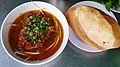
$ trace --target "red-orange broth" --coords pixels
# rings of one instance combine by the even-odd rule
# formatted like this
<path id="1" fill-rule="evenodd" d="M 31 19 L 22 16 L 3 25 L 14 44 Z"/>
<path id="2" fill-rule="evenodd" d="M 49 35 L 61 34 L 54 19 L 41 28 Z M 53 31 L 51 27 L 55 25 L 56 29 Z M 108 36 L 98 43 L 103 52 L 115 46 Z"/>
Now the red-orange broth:
<path id="1" fill-rule="evenodd" d="M 34 11 L 30 11 L 22 14 L 18 17 L 16 19 L 12 24 L 14 24 L 17 26 L 11 25 L 9 32 L 9 43 L 12 49 L 15 53 L 18 56 L 23 59 L 27 61 L 38 61 L 43 60 L 53 55 L 60 47 L 62 43 L 64 34 L 62 33 L 64 33 L 63 30 L 61 23 L 57 19 L 55 16 L 48 12 L 44 11 L 43 10 L 44 14 L 44 15 L 38 10 L 32 10 Z M 26 40 L 21 40 L 20 36 L 22 36 L 24 35 L 22 34 L 21 35 L 21 30 L 24 30 L 24 33 L 25 35 L 26 33 L 25 31 L 27 31 L 23 29 L 28 22 L 28 20 L 30 21 L 28 17 L 30 16 L 38 16 L 43 17 L 45 21 L 43 21 L 49 23 L 47 24 L 53 27 L 50 29 L 50 31 L 51 29 L 54 30 L 54 32 L 50 32 L 49 33 L 49 37 L 45 39 L 45 37 L 44 37 L 44 41 L 42 42 L 41 42 L 41 36 L 44 36 L 45 35 L 42 35 L 39 37 L 38 36 L 39 35 L 36 35 L 38 39 L 39 38 L 40 39 L 40 43 L 41 43 L 40 46 L 38 44 L 38 40 L 36 39 L 36 42 L 31 40 L 30 42 L 28 39 L 28 43 L 27 40 L 26 42 L 27 38 L 29 36 L 31 37 L 33 37 L 28 34 L 28 36 L 27 36 L 26 37 L 24 36 L 26 38 Z M 23 55 L 16 53 L 16 51 L 29 52 L 40 52 L 40 54 L 29 54 Z M 52 43 L 54 43 L 56 36 L 60 34 L 61 33 L 61 36 L 59 36 L 59 40 L 56 45 L 51 46 Z M 55 30 L 56 31 L 58 27 L 61 29 L 61 32 L 58 32 L 56 34 Z M 29 42 L 33 44 L 30 45 L 28 44 Z M 33 43 L 33 42 L 35 42 L 34 46 Z M 56 22 L 57 24 L 58 26 L 56 26 Z M 45 34 L 43 32 L 42 32 L 42 34 Z M 24 44 L 22 43 L 20 42 L 24 42 Z M 49 30 L 49 29 L 48 28 L 47 32 Z M 48 49 L 46 48 L 51 47 Z M 31 34 L 34 35 L 34 34 L 35 33 Z M 27 45 L 25 44 L 27 43 Z M 36 46 L 37 44 L 37 48 Z M 22 44 L 24 45 L 21 45 Z M 42 44 L 42 47 L 41 45 Z"/>

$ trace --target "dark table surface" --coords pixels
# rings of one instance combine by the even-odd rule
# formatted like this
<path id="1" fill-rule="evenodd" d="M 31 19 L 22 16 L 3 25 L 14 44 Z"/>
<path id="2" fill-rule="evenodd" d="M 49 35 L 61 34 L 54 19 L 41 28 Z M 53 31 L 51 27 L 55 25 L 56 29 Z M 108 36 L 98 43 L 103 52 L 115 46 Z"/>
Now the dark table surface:
<path id="1" fill-rule="evenodd" d="M 73 45 L 69 40 L 67 44 L 67 45 L 63 52 L 54 60 L 46 64 L 39 66 L 40 65 L 36 66 L 30 66 L 24 65 L 15 61 L 12 59 L 7 55 L 2 47 L 1 42 L 0 45 L 0 67 L 120 67 L 120 48 L 106 51 L 105 52 L 97 53 L 91 53 L 85 52 L 79 49 L 78 49 L 74 46 Z M 19 5 L 23 3 L 31 1 L 32 0 L 0 0 L 0 27 L 2 23 L 7 14 L 14 8 Z M 66 11 L 69 7 L 77 2 L 81 1 L 79 0 L 41 0 L 47 2 L 48 2 L 52 4 L 58 8 L 65 14 Z M 120 14 L 115 13 L 115 15 L 117 18 L 120 23 Z"/>

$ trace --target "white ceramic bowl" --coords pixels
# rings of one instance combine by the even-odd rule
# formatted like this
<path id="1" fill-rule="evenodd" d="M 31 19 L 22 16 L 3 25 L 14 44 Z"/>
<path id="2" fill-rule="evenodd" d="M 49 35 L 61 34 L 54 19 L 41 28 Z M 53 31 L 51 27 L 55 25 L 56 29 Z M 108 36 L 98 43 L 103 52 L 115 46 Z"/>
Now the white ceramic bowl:
<path id="1" fill-rule="evenodd" d="M 71 28 L 72 27 L 68 27 L 70 28 L 69 34 L 70 32 L 69 36 L 69 40 L 73 43 L 73 45 L 82 50 L 89 52 L 102 52 L 102 50 L 98 50 L 88 45 L 78 38 Z M 83 6 L 81 5 L 91 6 L 100 10 L 112 17 L 117 21 L 117 20 L 113 13 L 112 12 L 108 12 L 105 7 L 105 6 L 99 3 L 91 1 L 81 1 L 83 2 L 79 2 L 73 5 L 71 8 L 74 7 Z"/>
<path id="2" fill-rule="evenodd" d="M 34 3 L 38 5 L 41 9 L 45 8 L 46 11 L 51 13 L 52 14 L 57 17 L 57 18 L 61 23 L 64 30 L 64 38 L 62 44 L 56 53 L 54 54 L 50 57 L 46 59 L 39 62 L 34 62 L 24 61 L 20 58 L 14 54 L 14 53 L 10 47 L 8 40 L 8 34 L 10 26 L 11 23 L 12 25 L 12 22 L 21 14 L 19 13 L 23 13 L 31 10 L 39 10 L 39 8 L 34 5 L 33 4 L 32 2 L 28 2 L 21 5 L 12 10 L 6 17 L 3 22 L 2 26 L 1 27 L 1 36 L 0 34 L 1 38 L 1 42 L 4 49 L 9 56 L 16 61 L 26 65 L 39 65 L 44 64 L 51 61 L 57 57 L 62 52 L 66 45 L 68 40 L 69 33 L 69 29 L 66 18 L 65 17 L 61 11 L 52 5 L 44 2 L 37 1 L 33 1 Z"/>

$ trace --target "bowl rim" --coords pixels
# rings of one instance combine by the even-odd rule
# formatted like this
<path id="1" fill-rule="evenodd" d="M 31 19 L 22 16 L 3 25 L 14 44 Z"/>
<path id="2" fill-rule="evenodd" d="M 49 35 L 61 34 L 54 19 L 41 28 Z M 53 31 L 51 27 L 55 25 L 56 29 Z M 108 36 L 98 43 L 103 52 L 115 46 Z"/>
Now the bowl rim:
<path id="1" fill-rule="evenodd" d="M 28 63 L 20 60 L 11 55 L 6 48 L 3 42 L 3 36 L 2 36 L 3 27 L 5 25 L 5 22 L 8 17 L 14 11 L 19 8 L 25 5 L 30 4 L 31 3 L 34 2 L 34 3 L 44 3 L 44 4 L 47 4 L 53 6 L 55 9 L 59 10 L 61 12 L 61 15 L 63 15 L 63 18 L 65 19 L 66 22 L 67 22 L 65 15 L 57 8 L 54 5 L 50 4 L 51 3 L 43 2 L 43 1 L 32 1 L 32 2 L 26 2 L 26 3 L 23 3 L 19 5 L 13 9 L 7 14 L 7 16 L 6 15 L 1 26 L 1 29 L 0 29 L 1 32 L 0 32 L 0 37 L 2 38 L 0 40 L 1 40 L 1 44 L 2 44 L 3 49 L 5 50 L 6 53 L 8 54 L 12 59 L 20 63 L 27 65 L 42 65 L 47 63 L 53 60 L 56 58 L 61 54 L 65 47 L 66 47 L 68 41 L 68 38 L 69 38 L 69 26 L 68 26 L 68 23 L 66 23 L 67 24 L 66 29 L 67 29 L 67 31 L 64 31 L 64 36 L 63 36 L 64 38 L 63 38 L 63 41 L 59 49 L 54 54 L 47 58 L 46 59 L 42 60 L 42 62 L 36 62 L 36 63 Z M 67 33 L 67 35 L 65 35 L 65 32 Z M 61 23 L 63 25 L 63 23 Z M 54 56 L 53 58 L 52 56 Z M 65 37 L 66 36 L 66 38 Z M 63 43 L 64 42 L 64 44 Z M 56 53 L 58 53 L 56 54 Z M 46 60 L 48 60 L 46 61 Z M 28 10 L 29 11 L 29 10 Z M 64 29 L 64 28 L 63 28 Z M 62 47 L 62 48 L 61 48 Z M 61 50 L 60 49 L 61 49 Z M 59 52 L 58 52 L 59 51 Z M 52 58 L 51 57 L 52 57 Z M 49 59 L 50 58 L 50 59 Z"/>

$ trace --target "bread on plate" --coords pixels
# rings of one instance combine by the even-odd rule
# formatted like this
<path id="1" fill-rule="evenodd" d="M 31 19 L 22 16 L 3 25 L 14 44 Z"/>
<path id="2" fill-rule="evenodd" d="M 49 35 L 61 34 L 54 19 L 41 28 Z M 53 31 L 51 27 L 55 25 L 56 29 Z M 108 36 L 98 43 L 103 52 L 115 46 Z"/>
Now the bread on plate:
<path id="1" fill-rule="evenodd" d="M 120 29 L 119 25 L 112 17 L 101 11 L 93 7 L 89 6 L 80 6 L 78 7 L 73 7 L 69 9 L 66 13 L 66 17 L 69 25 L 78 37 L 87 44 L 99 50 L 106 50 L 114 48 L 116 48 L 120 47 Z"/>

